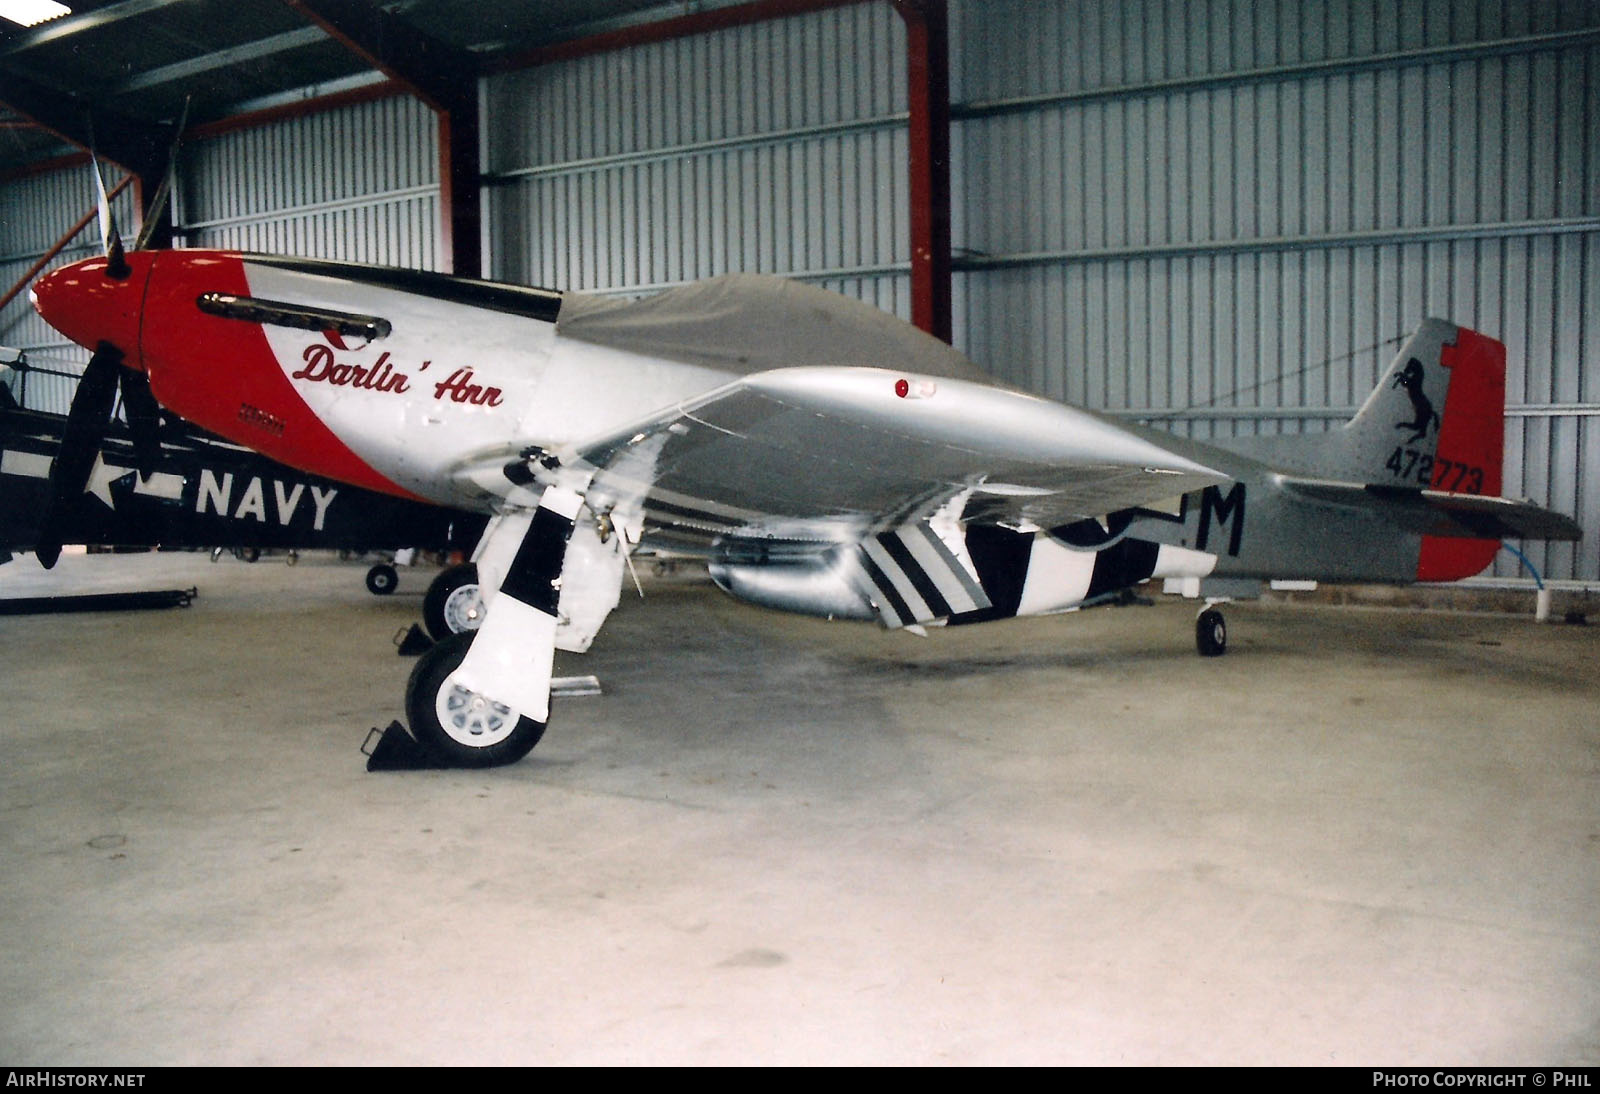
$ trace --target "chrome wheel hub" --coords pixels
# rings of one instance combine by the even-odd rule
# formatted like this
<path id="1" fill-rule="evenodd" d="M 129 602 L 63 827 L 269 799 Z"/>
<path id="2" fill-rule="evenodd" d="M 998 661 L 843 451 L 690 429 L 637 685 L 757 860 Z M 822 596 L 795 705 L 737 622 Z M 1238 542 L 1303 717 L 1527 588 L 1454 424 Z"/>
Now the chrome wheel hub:
<path id="1" fill-rule="evenodd" d="M 448 682 L 439 690 L 436 701 L 436 712 L 441 728 L 455 741 L 473 748 L 489 747 L 506 739 L 515 729 L 521 716 L 508 706 L 493 701 L 478 693 Z"/>
<path id="2" fill-rule="evenodd" d="M 486 610 L 481 593 L 481 586 L 476 583 L 459 586 L 447 596 L 442 607 L 443 618 L 451 633 L 474 631 L 480 627 Z"/>

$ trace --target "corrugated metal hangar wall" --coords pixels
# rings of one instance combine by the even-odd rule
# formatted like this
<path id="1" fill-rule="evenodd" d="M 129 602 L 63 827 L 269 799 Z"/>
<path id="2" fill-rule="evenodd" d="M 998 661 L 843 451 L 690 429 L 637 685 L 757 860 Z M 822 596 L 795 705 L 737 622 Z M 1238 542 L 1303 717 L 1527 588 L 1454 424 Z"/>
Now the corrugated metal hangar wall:
<path id="1" fill-rule="evenodd" d="M 973 358 L 1007 380 L 1071 402 L 1151 417 L 1198 438 L 1324 429 L 1351 416 L 1406 332 L 1431 314 L 1476 327 L 1508 344 L 1507 490 L 1578 515 L 1587 532 L 1583 544 L 1528 545 L 1536 565 L 1553 578 L 1600 578 L 1600 102 L 1600 5 L 1590 2 L 1465 3 L 1377 0 L 1187 3 L 1158 0 L 1110 5 L 1014 1 L 962 4 L 953 32 L 956 111 L 958 339 Z M 1517 574 L 1516 560 L 1502 551 L 1496 573 Z"/>
<path id="2" fill-rule="evenodd" d="M 997 376 L 1061 399 L 1155 421 L 1197 437 L 1322 430 L 1351 415 L 1404 334 L 1427 314 L 1475 326 L 1509 345 L 1506 489 L 1579 515 L 1587 540 L 1529 551 L 1548 578 L 1600 581 L 1600 1 L 1493 3 L 1351 0 L 1342 3 L 1029 0 L 951 2 L 956 343 Z M 737 269 L 797 276 L 910 315 L 905 28 L 889 3 L 877 1 L 559 62 L 484 79 L 485 250 L 489 277 L 562 288 L 631 293 Z M 437 129 L 428 110 L 393 96 L 191 143 L 184 159 L 181 216 L 193 242 L 426 267 L 439 266 Z M 37 179 L 0 187 L 6 223 L 44 201 L 63 225 L 92 200 L 86 173 L 63 207 Z M 0 257 L 25 269 L 32 233 Z M 8 310 L 0 325 L 49 343 Z M 1496 573 L 1520 573 L 1504 551 Z"/>
<path id="3" fill-rule="evenodd" d="M 905 37 L 902 22 L 887 3 L 870 3 L 542 66 L 486 80 L 487 171 L 494 177 L 486 252 L 495 277 L 591 291 L 639 290 L 734 271 L 759 271 L 802 277 L 908 316 L 909 258 Z"/>
<path id="4" fill-rule="evenodd" d="M 437 268 L 440 207 L 436 126 L 432 112 L 418 100 L 396 96 L 194 142 L 185 159 L 178 214 L 190 246 L 291 254 L 426 269 Z"/>

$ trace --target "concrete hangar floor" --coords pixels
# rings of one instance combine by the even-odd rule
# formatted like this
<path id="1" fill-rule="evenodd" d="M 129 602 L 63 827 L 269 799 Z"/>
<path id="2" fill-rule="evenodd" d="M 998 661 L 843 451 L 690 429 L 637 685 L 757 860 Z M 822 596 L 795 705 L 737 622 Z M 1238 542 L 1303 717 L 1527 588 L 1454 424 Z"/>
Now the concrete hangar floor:
<path id="1" fill-rule="evenodd" d="M 53 588 L 200 588 L 187 611 L 0 618 L 5 700 L 0 740 L 0 1058 L 12 1064 L 361 1063 L 996 1063 L 1595 1064 L 1600 1053 L 1600 629 L 1497 616 L 1234 604 L 1227 657 L 1194 655 L 1191 605 L 1164 603 L 908 636 L 761 612 L 688 580 L 656 581 L 617 611 L 593 652 L 564 666 L 600 675 L 605 696 L 561 701 L 546 738 L 525 762 L 497 770 L 367 774 L 358 748 L 368 728 L 396 716 L 409 667 L 390 638 L 418 615 L 428 570 L 406 571 L 394 597 L 369 596 L 361 564 L 207 561 L 205 555 L 71 556 L 47 576 L 26 556 L 0 570 L 5 596 Z"/>

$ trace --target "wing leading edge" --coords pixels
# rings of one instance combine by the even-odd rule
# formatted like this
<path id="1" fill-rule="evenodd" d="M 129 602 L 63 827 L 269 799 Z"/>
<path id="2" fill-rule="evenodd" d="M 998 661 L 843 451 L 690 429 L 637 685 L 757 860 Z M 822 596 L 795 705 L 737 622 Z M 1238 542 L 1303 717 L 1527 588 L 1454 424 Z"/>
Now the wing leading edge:
<path id="1" fill-rule="evenodd" d="M 1175 497 L 1225 480 L 1227 476 L 1098 416 L 1023 393 L 961 380 L 878 369 L 823 366 L 779 369 L 750 375 L 611 436 L 579 447 L 582 460 L 597 469 L 588 492 L 591 507 L 642 507 L 654 523 L 739 534 L 844 542 L 917 522 L 963 498 L 966 520 L 1047 527 Z"/>

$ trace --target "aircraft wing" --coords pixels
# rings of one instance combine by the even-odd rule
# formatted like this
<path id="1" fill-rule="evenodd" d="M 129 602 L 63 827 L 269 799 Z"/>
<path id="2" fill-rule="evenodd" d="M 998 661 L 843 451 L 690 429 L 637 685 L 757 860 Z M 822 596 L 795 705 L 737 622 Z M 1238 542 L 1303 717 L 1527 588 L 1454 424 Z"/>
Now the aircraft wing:
<path id="1" fill-rule="evenodd" d="M 598 470 L 589 489 L 590 505 L 642 506 L 653 522 L 714 534 L 743 533 L 846 540 L 923 520 L 963 494 L 965 520 L 1046 527 L 1180 496 L 1228 477 L 1096 415 L 1023 393 L 959 379 L 870 368 L 815 366 L 757 372 L 607 437 L 580 446 L 580 457 Z"/>
<path id="2" fill-rule="evenodd" d="M 1438 537 L 1484 539 L 1526 538 L 1568 541 L 1581 540 L 1582 528 L 1569 517 L 1524 500 L 1430 490 L 1316 480 L 1287 477 L 1282 484 L 1291 492 L 1319 501 L 1377 512 L 1400 530 Z"/>

